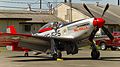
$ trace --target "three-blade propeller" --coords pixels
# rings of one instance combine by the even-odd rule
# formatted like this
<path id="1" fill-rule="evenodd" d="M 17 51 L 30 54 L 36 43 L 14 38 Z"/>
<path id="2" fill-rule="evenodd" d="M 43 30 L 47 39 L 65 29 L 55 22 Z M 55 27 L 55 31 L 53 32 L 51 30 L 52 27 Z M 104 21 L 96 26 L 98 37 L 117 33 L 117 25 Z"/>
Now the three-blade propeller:
<path id="1" fill-rule="evenodd" d="M 102 18 L 104 15 L 107 10 L 108 10 L 109 6 L 109 4 L 107 4 L 101 16 L 102 17 L 101 18 L 96 18 L 91 12 L 86 5 L 87 4 L 83 4 L 84 8 L 91 14 L 91 16 L 95 18 L 94 20 L 96 21 L 96 25 L 89 38 L 90 41 L 93 42 L 93 39 L 95 35 L 99 29 L 99 28 L 103 28 L 102 29 L 108 37 L 112 40 L 114 39 L 114 38 L 110 32 L 109 32 L 107 28 L 106 28 L 102 25 L 105 21 L 99 21 L 99 19 L 102 20 L 100 19 L 105 20 Z M 100 23 L 102 22 L 102 24 Z M 100 24 L 101 24 L 101 25 L 100 26 Z"/>

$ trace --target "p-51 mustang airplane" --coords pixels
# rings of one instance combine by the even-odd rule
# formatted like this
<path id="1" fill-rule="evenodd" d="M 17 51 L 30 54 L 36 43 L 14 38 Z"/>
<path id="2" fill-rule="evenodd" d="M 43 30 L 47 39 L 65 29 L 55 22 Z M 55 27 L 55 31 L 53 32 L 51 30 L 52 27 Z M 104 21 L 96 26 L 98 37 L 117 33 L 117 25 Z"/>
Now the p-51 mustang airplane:
<path id="1" fill-rule="evenodd" d="M 33 35 L 21 34 L 7 34 L 10 35 L 17 36 L 21 36 L 20 40 L 19 41 L 19 46 L 28 48 L 33 50 L 37 50 L 39 51 L 46 52 L 49 48 L 50 52 L 50 53 L 54 59 L 61 58 L 62 56 L 61 50 L 62 51 L 66 51 L 68 55 L 69 54 L 77 54 L 78 52 L 78 48 L 82 46 L 86 46 L 84 45 L 82 45 L 77 42 L 84 40 L 82 39 L 86 39 L 90 41 L 91 43 L 91 45 L 90 45 L 92 48 L 91 57 L 94 59 L 98 59 L 100 57 L 100 53 L 96 48 L 96 46 L 94 42 L 93 41 L 94 37 L 96 33 L 99 29 L 100 28 L 104 29 L 103 30 L 108 36 L 112 41 L 114 38 L 111 34 L 104 26 L 105 21 L 102 17 L 103 17 L 106 11 L 109 7 L 109 4 L 107 4 L 103 12 L 102 16 L 101 18 L 97 18 L 95 17 L 94 16 L 90 11 L 85 4 L 83 4 L 84 8 L 93 16 L 93 18 L 86 19 L 73 22 L 65 24 L 60 25 L 60 24 L 57 23 L 53 24 L 54 29 L 48 28 L 49 24 L 50 25 L 49 23 L 42 27 L 39 31 L 39 33 L 31 34 Z"/>

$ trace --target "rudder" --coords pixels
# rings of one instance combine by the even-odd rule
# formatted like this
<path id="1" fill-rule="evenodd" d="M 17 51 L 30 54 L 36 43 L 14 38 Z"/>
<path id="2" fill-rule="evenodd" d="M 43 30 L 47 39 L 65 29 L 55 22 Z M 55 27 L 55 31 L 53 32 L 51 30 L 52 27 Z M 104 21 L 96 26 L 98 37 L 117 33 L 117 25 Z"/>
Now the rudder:
<path id="1" fill-rule="evenodd" d="M 8 26 L 6 30 L 7 33 L 16 34 L 17 33 L 15 28 L 12 24 L 11 26 Z"/>

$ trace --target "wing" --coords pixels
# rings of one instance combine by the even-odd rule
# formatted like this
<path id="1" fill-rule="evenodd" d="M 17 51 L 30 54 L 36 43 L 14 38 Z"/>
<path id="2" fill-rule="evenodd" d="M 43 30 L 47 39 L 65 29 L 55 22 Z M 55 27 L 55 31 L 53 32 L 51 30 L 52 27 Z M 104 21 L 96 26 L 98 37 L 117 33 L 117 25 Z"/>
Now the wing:
<path id="1" fill-rule="evenodd" d="M 10 38 L 8 39 L 18 39 L 19 41 L 19 46 L 22 47 L 28 48 L 32 50 L 36 50 L 46 52 L 47 49 L 50 49 L 51 45 L 50 43 L 51 39 L 56 39 L 60 41 L 67 41 L 74 40 L 72 38 L 68 38 L 58 37 L 50 37 L 40 36 L 34 35 L 34 36 L 30 34 L 13 34 L 7 33 L 3 33 L 1 34 L 0 35 L 1 36 L 5 36 Z"/>
<path id="2" fill-rule="evenodd" d="M 51 49 L 51 39 L 56 39 L 62 42 L 73 40 L 73 39 L 68 38 L 56 37 L 51 37 L 37 36 L 32 36 L 25 38 L 21 38 L 21 39 L 19 43 L 19 44 L 21 47 L 25 47 L 33 50 L 37 50 L 45 52 L 48 50 L 46 49 Z"/>

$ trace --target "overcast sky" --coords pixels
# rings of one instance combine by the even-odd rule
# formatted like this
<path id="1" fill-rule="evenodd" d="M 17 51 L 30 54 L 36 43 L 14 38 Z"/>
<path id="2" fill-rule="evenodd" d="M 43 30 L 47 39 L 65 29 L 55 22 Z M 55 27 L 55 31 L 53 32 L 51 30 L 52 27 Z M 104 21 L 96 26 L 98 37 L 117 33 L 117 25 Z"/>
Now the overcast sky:
<path id="1" fill-rule="evenodd" d="M 19 7 L 19 9 L 24 9 L 28 7 L 28 4 L 31 4 L 32 8 L 39 8 L 39 1 L 41 0 L 0 0 L 0 9 L 14 9 L 12 8 L 16 9 L 16 7 Z M 73 3 L 90 3 L 95 4 L 97 1 L 101 3 L 99 4 L 104 4 L 109 3 L 115 5 L 117 5 L 118 0 L 72 0 Z M 48 7 L 48 2 L 62 2 L 65 0 L 42 0 L 42 4 L 43 2 L 42 7 L 43 9 L 47 9 Z M 53 3 L 55 5 L 58 3 Z M 33 4 L 34 3 L 36 4 Z"/>

